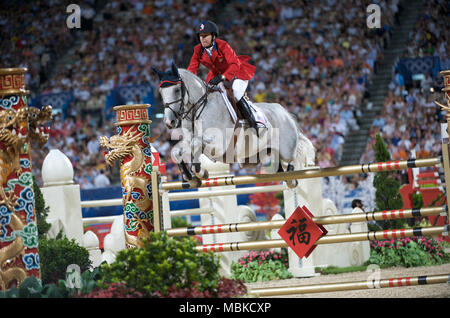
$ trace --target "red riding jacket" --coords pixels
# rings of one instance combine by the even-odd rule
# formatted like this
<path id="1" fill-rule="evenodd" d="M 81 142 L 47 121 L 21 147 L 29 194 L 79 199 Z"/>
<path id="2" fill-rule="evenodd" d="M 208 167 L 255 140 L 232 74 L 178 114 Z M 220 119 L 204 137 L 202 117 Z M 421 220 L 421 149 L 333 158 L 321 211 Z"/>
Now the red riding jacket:
<path id="1" fill-rule="evenodd" d="M 225 40 L 216 39 L 213 48 L 211 58 L 201 44 L 196 45 L 194 48 L 194 52 L 189 65 L 187 69 L 191 72 L 197 75 L 199 65 L 202 64 L 210 70 L 205 81 L 208 82 L 214 77 L 222 73 L 229 82 L 235 77 L 244 80 L 250 80 L 255 74 L 256 67 L 248 63 L 251 57 L 243 55 L 239 57 Z"/>

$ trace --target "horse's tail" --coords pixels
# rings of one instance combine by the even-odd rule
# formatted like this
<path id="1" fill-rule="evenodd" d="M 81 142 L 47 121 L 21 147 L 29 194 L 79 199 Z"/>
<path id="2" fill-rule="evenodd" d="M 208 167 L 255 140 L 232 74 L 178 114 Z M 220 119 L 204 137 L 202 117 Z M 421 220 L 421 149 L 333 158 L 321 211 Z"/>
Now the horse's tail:
<path id="1" fill-rule="evenodd" d="M 310 140 L 300 131 L 299 131 L 298 135 L 298 139 L 295 156 L 294 165 L 295 170 L 303 169 L 309 166 L 315 166 L 315 148 Z"/>

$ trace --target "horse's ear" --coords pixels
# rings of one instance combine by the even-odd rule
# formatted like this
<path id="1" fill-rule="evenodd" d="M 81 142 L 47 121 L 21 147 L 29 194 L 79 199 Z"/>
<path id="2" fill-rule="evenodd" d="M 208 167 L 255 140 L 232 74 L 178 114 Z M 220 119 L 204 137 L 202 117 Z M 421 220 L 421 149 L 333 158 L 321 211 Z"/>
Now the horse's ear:
<path id="1" fill-rule="evenodd" d="M 161 80 L 164 74 L 165 73 L 161 71 L 156 68 L 152 67 L 151 70 L 152 68 L 153 72 L 157 74 L 160 80 Z"/>
<path id="2" fill-rule="evenodd" d="M 179 79 L 180 75 L 178 71 L 178 68 L 175 63 L 176 62 L 172 61 L 172 73 L 178 77 Z"/>

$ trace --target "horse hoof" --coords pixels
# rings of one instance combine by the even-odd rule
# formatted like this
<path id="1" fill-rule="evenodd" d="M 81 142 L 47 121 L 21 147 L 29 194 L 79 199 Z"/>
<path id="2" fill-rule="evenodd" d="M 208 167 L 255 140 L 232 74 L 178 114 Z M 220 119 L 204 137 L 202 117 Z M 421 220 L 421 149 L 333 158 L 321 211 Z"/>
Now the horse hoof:
<path id="1" fill-rule="evenodd" d="M 207 170 L 206 170 L 204 171 L 202 172 L 204 173 L 200 173 L 194 172 L 194 178 L 203 179 L 201 180 L 206 179 L 210 178 L 209 177 L 209 174 Z"/>
<path id="2" fill-rule="evenodd" d="M 190 186 L 190 188 L 197 188 L 201 186 L 202 181 L 198 177 L 194 177 L 190 180 L 188 180 L 188 182 Z"/>
<path id="3" fill-rule="evenodd" d="M 298 186 L 298 180 L 288 180 L 290 181 L 286 181 L 286 184 L 288 188 L 292 189 Z"/>

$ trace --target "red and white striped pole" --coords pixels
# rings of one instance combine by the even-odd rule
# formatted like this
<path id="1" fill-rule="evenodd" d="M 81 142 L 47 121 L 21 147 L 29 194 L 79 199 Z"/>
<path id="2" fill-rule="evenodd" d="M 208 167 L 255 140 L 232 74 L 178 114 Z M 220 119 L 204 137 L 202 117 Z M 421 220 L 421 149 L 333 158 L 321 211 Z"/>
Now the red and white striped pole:
<path id="1" fill-rule="evenodd" d="M 348 175 L 358 173 L 369 173 L 389 171 L 404 170 L 410 168 L 434 166 L 441 163 L 441 156 L 436 158 L 416 159 L 411 159 L 400 161 L 399 160 L 393 161 L 373 163 L 316 169 L 309 169 L 294 171 L 289 171 L 272 174 L 264 174 L 236 176 L 218 177 L 202 180 L 200 184 L 193 188 L 233 185 L 238 185 L 279 181 L 284 181 L 332 176 Z M 188 182 L 176 181 L 178 182 L 167 182 L 161 183 L 161 190 L 175 190 L 192 188 Z"/>
<path id="2" fill-rule="evenodd" d="M 342 234 L 326 235 L 318 239 L 314 244 L 318 245 L 351 242 L 359 241 L 382 240 L 394 238 L 403 238 L 415 236 L 436 236 L 449 231 L 450 225 L 443 225 L 445 226 L 427 227 L 423 227 L 407 229 L 400 229 L 377 231 L 372 231 L 347 234 Z M 200 245 L 196 247 L 196 252 L 224 252 L 244 250 L 255 250 L 273 248 L 288 247 L 288 245 L 282 238 L 277 240 L 254 241 L 240 242 L 234 242 Z"/>
<path id="3" fill-rule="evenodd" d="M 439 215 L 447 212 L 447 206 L 441 207 L 433 207 L 395 210 L 388 210 L 375 212 L 348 214 L 314 217 L 311 219 L 317 224 L 324 225 L 333 224 L 357 222 L 375 221 L 393 219 L 411 218 L 413 217 Z M 169 229 L 166 231 L 169 236 L 183 236 L 208 234 L 225 233 L 250 231 L 276 229 L 281 227 L 287 220 L 277 220 L 275 221 L 249 222 L 243 223 L 236 223 L 209 225 Z"/>
<path id="4" fill-rule="evenodd" d="M 326 284 L 295 286 L 260 288 L 253 289 L 248 292 L 250 296 L 260 297 L 279 296 L 283 295 L 302 294 L 332 292 L 357 290 L 385 288 L 402 287 L 424 285 L 448 283 L 450 282 L 450 274 L 444 274 L 440 275 L 428 275 L 420 276 L 402 277 L 351 282 L 345 282 Z"/>

